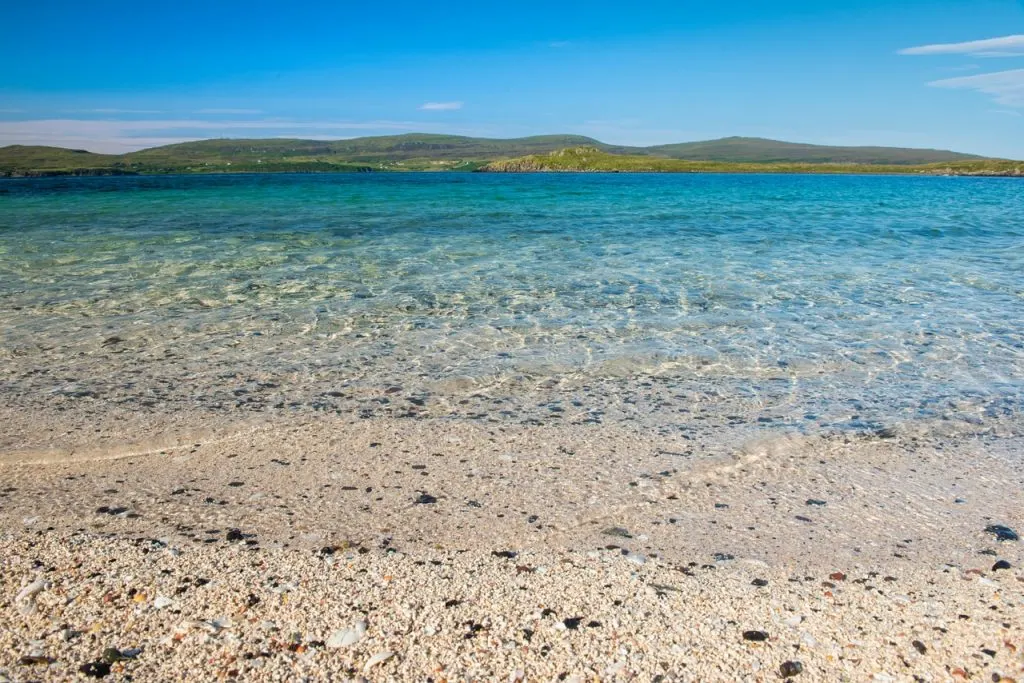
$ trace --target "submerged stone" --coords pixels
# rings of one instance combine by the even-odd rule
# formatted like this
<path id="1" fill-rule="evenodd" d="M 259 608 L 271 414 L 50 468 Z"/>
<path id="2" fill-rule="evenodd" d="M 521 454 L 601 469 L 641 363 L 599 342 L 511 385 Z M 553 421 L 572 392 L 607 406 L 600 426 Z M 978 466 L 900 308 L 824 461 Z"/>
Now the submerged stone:
<path id="1" fill-rule="evenodd" d="M 990 525 L 985 528 L 986 532 L 994 534 L 998 541 L 1019 541 L 1019 535 L 1012 529 L 1004 525 Z"/>

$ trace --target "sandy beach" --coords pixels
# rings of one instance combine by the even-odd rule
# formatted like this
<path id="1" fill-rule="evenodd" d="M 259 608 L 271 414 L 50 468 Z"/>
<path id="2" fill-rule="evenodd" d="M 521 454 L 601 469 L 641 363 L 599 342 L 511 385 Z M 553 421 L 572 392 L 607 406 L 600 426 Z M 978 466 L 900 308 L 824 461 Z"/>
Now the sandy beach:
<path id="1" fill-rule="evenodd" d="M 997 539 L 998 524 L 1018 531 L 1024 524 L 1019 439 L 901 433 L 866 436 L 776 437 L 753 441 L 727 455 L 703 453 L 700 445 L 619 425 L 533 426 L 437 420 L 318 418 L 219 424 L 188 432 L 180 426 L 135 442 L 112 427 L 73 448 L 57 439 L 48 449 L 9 449 L 0 463 L 1 675 L 12 681 L 73 679 L 108 673 L 112 680 L 752 680 L 1020 680 L 1024 671 L 1024 557 L 1019 542 Z M 17 417 L 8 414 L 9 434 L 17 433 Z"/>

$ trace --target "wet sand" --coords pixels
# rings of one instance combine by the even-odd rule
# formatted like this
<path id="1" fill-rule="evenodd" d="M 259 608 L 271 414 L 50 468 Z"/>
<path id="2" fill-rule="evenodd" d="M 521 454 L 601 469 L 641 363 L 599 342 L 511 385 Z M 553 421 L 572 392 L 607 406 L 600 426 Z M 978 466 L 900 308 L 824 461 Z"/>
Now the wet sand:
<path id="1" fill-rule="evenodd" d="M 785 662 L 797 680 L 996 680 L 1024 675 L 1024 559 L 1019 542 L 999 541 L 988 526 L 1024 529 L 1022 440 L 1012 435 L 944 436 L 938 427 L 856 435 L 755 434 L 735 449 L 629 425 L 519 425 L 432 419 L 364 419 L 305 415 L 292 419 L 106 424 L 92 434 L 70 431 L 68 415 L 5 413 L 7 451 L 0 456 L 0 555 L 2 564 L 0 674 L 12 680 L 65 680 L 112 648 L 129 653 L 110 665 L 115 680 L 289 679 L 449 680 L 720 680 L 778 680 Z M 328 647 L 332 634 L 365 620 L 367 633 L 351 647 Z M 768 634 L 765 641 L 743 639 L 753 630 Z M 375 654 L 394 654 L 366 669 Z"/>

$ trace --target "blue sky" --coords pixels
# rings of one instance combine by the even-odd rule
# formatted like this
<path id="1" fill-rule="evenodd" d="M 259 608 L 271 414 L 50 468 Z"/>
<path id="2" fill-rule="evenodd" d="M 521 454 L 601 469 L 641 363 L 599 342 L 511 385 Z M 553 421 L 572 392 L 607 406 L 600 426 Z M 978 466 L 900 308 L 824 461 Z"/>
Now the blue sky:
<path id="1" fill-rule="evenodd" d="M 3 2 L 0 13 L 0 144 L 51 144 L 114 152 L 207 137 L 291 137 L 338 138 L 419 131 L 502 137 L 550 133 L 579 133 L 617 144 L 651 144 L 744 135 L 828 144 L 871 144 L 946 148 L 1024 160 L 1024 0 L 829 0 L 613 2 L 378 1 L 148 0 Z"/>

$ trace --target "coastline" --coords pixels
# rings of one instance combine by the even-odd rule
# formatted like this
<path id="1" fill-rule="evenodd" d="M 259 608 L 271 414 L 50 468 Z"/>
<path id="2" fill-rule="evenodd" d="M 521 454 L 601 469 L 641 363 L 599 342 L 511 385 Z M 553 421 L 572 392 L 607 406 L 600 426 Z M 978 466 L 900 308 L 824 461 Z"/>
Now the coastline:
<path id="1" fill-rule="evenodd" d="M 0 671 L 13 678 L 65 679 L 112 646 L 133 655 L 112 665 L 113 672 L 148 680 L 183 680 L 183 673 L 250 680 L 329 675 L 377 680 L 475 679 L 562 680 L 778 680 L 783 662 L 800 661 L 799 680 L 989 680 L 992 674 L 1019 679 L 1024 665 L 1024 580 L 1020 542 L 998 542 L 986 525 L 1024 526 L 1020 497 L 1019 437 L 953 439 L 782 436 L 753 442 L 725 457 L 680 456 L 680 444 L 636 429 L 600 425 L 545 427 L 388 418 L 369 420 L 320 418 L 212 426 L 147 444 L 128 443 L 114 432 L 103 447 L 5 454 L 0 460 L 2 535 L 4 643 Z M 350 648 L 326 647 L 331 635 L 361 620 L 368 622 L 366 638 Z M 29 602 L 17 597 L 38 578 L 47 586 Z M 743 640 L 745 630 L 769 633 L 765 642 Z M 373 655 L 387 652 L 395 655 L 363 671 Z"/>

